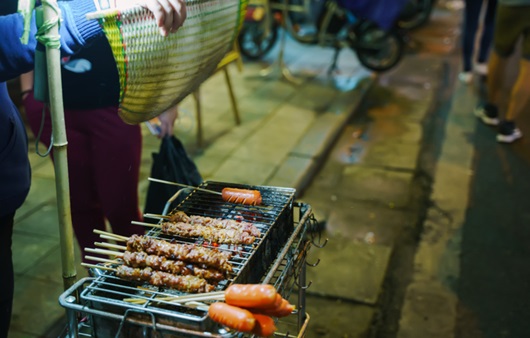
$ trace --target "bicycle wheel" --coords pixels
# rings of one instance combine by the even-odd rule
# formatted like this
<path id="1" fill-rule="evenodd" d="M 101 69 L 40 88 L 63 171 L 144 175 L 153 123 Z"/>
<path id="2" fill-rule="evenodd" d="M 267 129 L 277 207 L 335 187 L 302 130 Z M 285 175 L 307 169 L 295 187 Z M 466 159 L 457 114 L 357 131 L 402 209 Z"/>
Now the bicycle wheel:
<path id="1" fill-rule="evenodd" d="M 262 23 L 258 22 L 246 23 L 244 24 L 238 37 L 238 41 L 241 54 L 249 60 L 256 60 L 260 59 L 268 53 L 272 49 L 278 38 L 278 25 L 273 19 L 271 28 L 267 31 Z"/>
<path id="2" fill-rule="evenodd" d="M 401 17 L 397 21 L 397 25 L 401 28 L 410 30 L 418 28 L 426 24 L 430 19 L 431 14 L 434 6 L 434 0 L 410 0 L 410 8 L 408 13 L 405 6 L 405 10 Z"/>
<path id="3" fill-rule="evenodd" d="M 386 71 L 394 67 L 400 61 L 403 54 L 403 40 L 396 30 L 386 31 L 381 29 L 374 24 L 368 24 L 363 26 L 353 36 L 349 34 L 350 46 L 355 52 L 361 64 L 371 70 L 378 72 Z"/>

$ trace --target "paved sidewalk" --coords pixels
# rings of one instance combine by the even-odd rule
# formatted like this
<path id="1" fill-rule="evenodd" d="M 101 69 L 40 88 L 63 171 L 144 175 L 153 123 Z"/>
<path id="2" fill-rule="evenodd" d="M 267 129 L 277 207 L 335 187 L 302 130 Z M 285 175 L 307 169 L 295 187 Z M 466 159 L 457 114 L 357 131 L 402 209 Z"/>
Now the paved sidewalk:
<path id="1" fill-rule="evenodd" d="M 234 66 L 230 70 L 241 114 L 242 125 L 235 125 L 226 87 L 221 73 L 210 78 L 201 88 L 202 93 L 204 146 L 199 148 L 196 142 L 194 106 L 190 98 L 181 103 L 181 114 L 175 129 L 176 135 L 182 140 L 197 164 L 205 180 L 292 187 L 302 191 L 326 155 L 328 150 L 363 97 L 373 80 L 368 72 L 361 68 L 351 52 L 345 51 L 340 58 L 341 73 L 333 82 L 326 73 L 333 51 L 288 42 L 285 58 L 286 63 L 295 76 L 302 81 L 297 86 L 282 80 L 277 71 L 266 77 L 258 75 L 265 64 L 245 64 L 243 72 L 239 74 Z M 10 338 L 56 336 L 56 329 L 64 314 L 64 309 L 58 305 L 58 298 L 63 289 L 55 192 L 54 170 L 50 158 L 42 158 L 35 154 L 34 140 L 30 140 L 30 155 L 33 171 L 33 182 L 29 197 L 17 214 L 13 240 L 15 272 L 15 296 Z M 143 206 L 151 163 L 151 153 L 158 151 L 160 141 L 143 128 L 144 140 L 140 186 L 141 206 Z M 85 270 L 78 264 L 78 278 L 86 275 Z M 275 55 L 273 50 L 266 61 L 272 63 Z"/>

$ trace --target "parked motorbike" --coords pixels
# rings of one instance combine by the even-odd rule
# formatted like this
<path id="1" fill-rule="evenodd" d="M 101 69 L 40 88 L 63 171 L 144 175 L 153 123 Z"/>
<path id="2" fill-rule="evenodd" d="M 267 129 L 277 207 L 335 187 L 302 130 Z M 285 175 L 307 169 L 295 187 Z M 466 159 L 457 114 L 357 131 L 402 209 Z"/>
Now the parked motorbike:
<path id="1" fill-rule="evenodd" d="M 342 6 L 335 0 L 271 0 L 263 6 L 254 5 L 249 8 L 246 19 L 238 38 L 241 52 L 246 58 L 253 60 L 260 59 L 270 51 L 278 39 L 280 29 L 284 29 L 292 37 L 297 41 L 304 44 L 317 44 L 322 46 L 335 48 L 336 52 L 333 65 L 334 67 L 339 53 L 342 48 L 351 48 L 356 54 L 361 64 L 371 70 L 378 72 L 386 71 L 394 67 L 401 59 L 403 52 L 403 40 L 398 29 L 383 29 L 375 23 L 357 16 L 351 11 Z M 255 13 L 260 9 L 266 9 L 261 16 Z"/>
<path id="2" fill-rule="evenodd" d="M 435 5 L 436 0 L 409 0 L 405 6 L 397 21 L 397 25 L 401 28 L 409 30 L 413 29 L 418 28 L 424 25 L 430 20 L 431 14 Z"/>

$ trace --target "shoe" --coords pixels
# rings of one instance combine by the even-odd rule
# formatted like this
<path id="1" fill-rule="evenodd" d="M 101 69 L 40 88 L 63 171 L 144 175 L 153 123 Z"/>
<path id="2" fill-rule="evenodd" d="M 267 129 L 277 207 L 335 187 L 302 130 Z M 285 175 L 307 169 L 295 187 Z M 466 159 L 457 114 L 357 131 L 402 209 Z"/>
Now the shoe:
<path id="1" fill-rule="evenodd" d="M 498 112 L 496 106 L 489 104 L 485 104 L 487 105 L 477 107 L 474 112 L 476 116 L 482 120 L 482 122 L 488 125 L 495 126 L 499 125 Z"/>
<path id="2" fill-rule="evenodd" d="M 488 67 L 487 63 L 479 63 L 475 65 L 475 72 L 480 75 L 485 76 L 488 74 Z"/>
<path id="3" fill-rule="evenodd" d="M 521 131 L 516 127 L 514 122 L 510 121 L 502 121 L 499 125 L 498 133 L 496 138 L 498 142 L 503 143 L 511 143 L 520 138 L 523 136 Z"/>
<path id="4" fill-rule="evenodd" d="M 472 82 L 473 76 L 472 72 L 461 72 L 458 76 L 459 80 L 463 83 L 465 84 L 469 84 Z"/>

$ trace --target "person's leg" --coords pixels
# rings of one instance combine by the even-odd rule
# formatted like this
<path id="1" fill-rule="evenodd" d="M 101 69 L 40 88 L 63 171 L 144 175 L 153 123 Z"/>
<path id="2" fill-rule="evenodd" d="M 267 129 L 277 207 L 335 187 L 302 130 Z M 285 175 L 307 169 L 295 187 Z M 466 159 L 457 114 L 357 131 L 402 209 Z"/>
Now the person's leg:
<path id="1" fill-rule="evenodd" d="M 499 56 L 495 50 L 490 55 L 488 64 L 487 91 L 487 95 L 486 102 L 476 108 L 474 112 L 477 117 L 481 119 L 482 122 L 488 125 L 497 126 L 500 121 L 499 119 L 498 104 L 500 100 L 504 72 L 507 63 L 507 59 Z"/>
<path id="2" fill-rule="evenodd" d="M 73 111 L 65 110 L 65 120 L 67 132 L 68 146 L 67 151 L 71 209 L 73 227 L 78 243 L 82 251 L 86 247 L 93 247 L 95 241 L 99 241 L 99 236 L 93 233 L 94 228 L 104 230 L 105 226 L 104 216 L 98 201 L 92 170 L 92 166 L 90 158 L 90 142 L 83 130 L 85 124 L 84 119 L 86 115 L 84 111 Z M 34 99 L 33 94 L 30 93 L 23 101 L 29 124 L 34 135 L 38 134 L 41 123 L 43 105 Z M 47 111 L 40 141 L 47 147 L 50 143 L 51 129 L 51 118 Z M 82 255 L 84 261 L 84 253 Z"/>
<path id="3" fill-rule="evenodd" d="M 477 107 L 474 114 L 481 119 L 485 124 L 492 125 L 499 125 L 499 119 L 498 106 L 502 99 L 502 90 L 504 83 L 504 75 L 508 62 L 508 57 L 512 54 L 516 42 L 520 32 L 514 24 L 514 12 L 512 7 L 500 5 L 497 6 L 497 11 L 495 20 L 493 41 L 494 47 L 488 62 L 487 95 L 484 106 Z"/>
<path id="4" fill-rule="evenodd" d="M 121 235 L 128 236 L 135 234 L 142 234 L 146 231 L 144 227 L 132 225 L 131 221 L 137 221 L 142 219 L 138 204 L 138 187 L 142 140 L 140 125 L 129 125 L 122 121 L 117 112 L 117 108 L 110 107 L 91 111 L 93 122 L 92 149 L 93 161 L 95 168 L 96 185 L 100 202 L 106 218 L 108 219 L 114 232 Z"/>
<path id="5" fill-rule="evenodd" d="M 481 0 L 465 0 L 464 18 L 463 29 L 462 50 L 463 72 L 470 72 L 472 69 L 472 62 L 473 58 L 476 34 L 478 26 L 479 18 L 480 13 L 483 1 Z"/>
<path id="6" fill-rule="evenodd" d="M 520 114 L 525 108 L 528 108 L 528 104 L 530 100 L 530 59 L 522 59 L 520 62 L 520 66 L 518 76 L 513 88 L 510 93 L 508 108 L 506 114 L 505 119 L 509 121 L 514 121 Z"/>
<path id="7" fill-rule="evenodd" d="M 488 65 L 489 71 L 489 75 L 487 83 L 487 102 L 496 106 L 500 105 L 501 99 L 501 94 L 504 83 L 504 75 L 509 59 L 513 52 L 518 39 L 523 31 L 521 23 L 529 20 L 520 14 L 521 7 L 512 7 L 498 4 L 495 21 L 494 36 L 494 51 L 491 56 Z"/>
<path id="8" fill-rule="evenodd" d="M 480 41 L 479 50 L 477 56 L 477 60 L 478 64 L 484 64 L 488 59 L 490 53 L 490 49 L 493 38 L 497 0 L 488 0 L 486 6 L 486 11 L 484 17 L 482 33 Z"/>
<path id="9" fill-rule="evenodd" d="M 522 137 L 522 132 L 516 127 L 515 120 L 525 109 L 529 109 L 530 97 L 530 35 L 528 34 L 524 36 L 523 43 L 523 57 L 520 62 L 518 75 L 515 83 L 510 93 L 508 107 L 505 115 L 505 119 L 501 122 L 497 136 L 497 141 L 505 143 L 510 143 Z M 527 27 L 530 31 L 530 22 Z M 530 7 L 528 10 L 530 16 Z"/>
<path id="10" fill-rule="evenodd" d="M 105 220 L 102 208 L 99 201 L 95 181 L 94 166 L 91 152 L 92 146 L 90 138 L 84 130 L 84 117 L 80 114 L 90 113 L 86 111 L 66 110 L 65 115 L 67 120 L 68 146 L 68 162 L 71 209 L 73 227 L 78 243 L 80 247 L 82 260 L 86 263 L 84 248 L 94 248 L 94 243 L 100 241 L 99 235 L 93 232 L 94 229 L 105 230 Z"/>
<path id="11" fill-rule="evenodd" d="M 499 30 L 502 32 L 501 38 L 495 37 L 495 45 L 496 53 L 500 57 L 495 59 L 499 64 L 498 68 L 505 68 L 507 63 L 508 58 L 512 53 L 519 38 L 522 37 L 522 57 L 516 82 L 510 90 L 508 106 L 504 120 L 500 123 L 496 141 L 510 143 L 522 137 L 522 132 L 515 126 L 515 120 L 528 105 L 530 93 L 530 22 L 528 19 L 530 16 L 530 6 L 516 6 L 510 7 L 499 5 L 499 10 L 497 16 L 496 24 L 500 26 Z M 491 83 L 488 81 L 489 98 L 493 104 L 499 104 L 501 99 L 501 92 L 502 86 L 498 83 L 494 83 L 495 79 L 491 79 Z M 500 69 L 496 75 L 500 80 L 504 73 L 504 69 Z"/>
<path id="12" fill-rule="evenodd" d="M 2 268 L 2 272 L 0 276 L 0 337 L 7 337 L 9 329 L 11 317 L 14 288 L 14 274 L 12 258 L 12 238 L 14 213 L 0 217 L 0 265 Z"/>
<path id="13" fill-rule="evenodd" d="M 488 66 L 487 93 L 487 103 L 497 107 L 501 101 L 502 89 L 504 82 L 504 75 L 509 59 L 506 57 L 501 57 L 495 49 L 491 54 L 489 59 Z"/>

